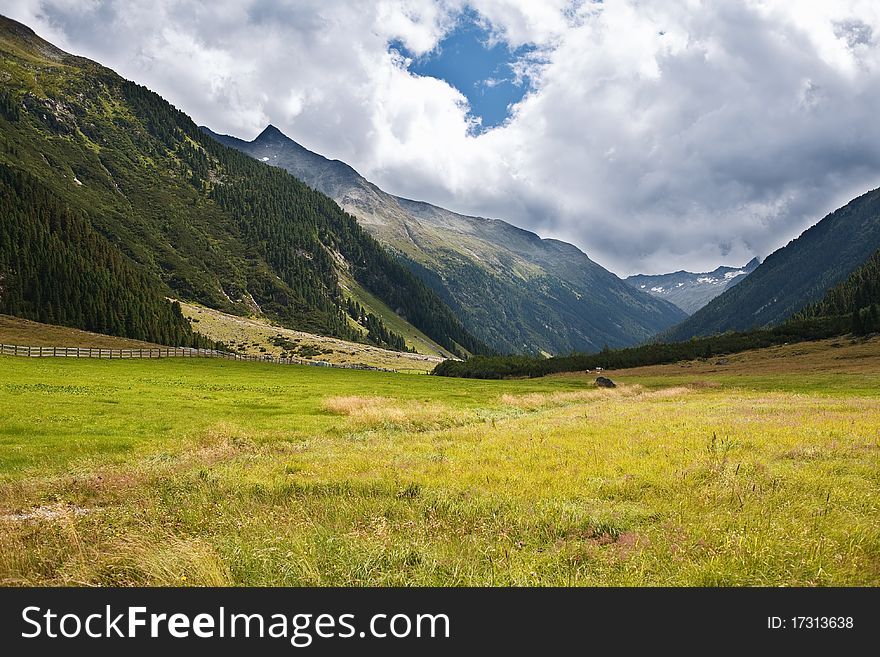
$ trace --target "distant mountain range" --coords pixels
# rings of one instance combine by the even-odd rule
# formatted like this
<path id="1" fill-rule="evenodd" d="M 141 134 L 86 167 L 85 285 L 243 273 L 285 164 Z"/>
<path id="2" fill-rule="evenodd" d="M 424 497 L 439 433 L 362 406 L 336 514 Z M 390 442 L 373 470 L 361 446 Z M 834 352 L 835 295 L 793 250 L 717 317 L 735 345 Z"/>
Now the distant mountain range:
<path id="1" fill-rule="evenodd" d="M 678 341 L 697 336 L 776 325 L 823 298 L 829 289 L 842 282 L 853 272 L 867 262 L 868 258 L 880 247 L 880 188 L 862 195 L 827 216 L 788 244 L 770 255 L 750 274 L 738 284 L 728 289 L 679 325 L 660 335 L 660 339 Z"/>
<path id="2" fill-rule="evenodd" d="M 410 347 L 402 333 L 427 335 L 447 353 L 463 355 L 488 351 L 486 345 L 466 330 L 447 305 L 330 199 L 281 169 L 265 166 L 203 134 L 191 119 L 152 92 L 87 59 L 66 54 L 19 23 L 0 16 L 0 304 L 1 313 L 167 344 L 199 343 L 179 309 L 165 297 L 189 300 L 232 313 L 264 315 L 292 328 L 399 349 Z M 399 332 L 388 327 L 407 323 Z"/>
<path id="3" fill-rule="evenodd" d="M 714 298 L 740 282 L 760 264 L 756 257 L 742 267 L 731 267 L 721 266 L 710 272 L 696 273 L 681 271 L 666 274 L 652 275 L 637 274 L 625 279 L 628 284 L 651 295 L 671 302 L 690 315 L 704 306 Z"/>
<path id="4" fill-rule="evenodd" d="M 577 248 L 559 240 L 545 239 L 500 220 L 464 216 L 424 202 L 408 200 L 384 192 L 346 164 L 309 151 L 270 125 L 252 142 L 203 130 L 225 145 L 234 147 L 265 163 L 282 168 L 332 198 L 450 305 L 467 330 L 500 352 L 555 354 L 637 344 L 684 319 L 685 313 L 667 300 L 653 297 L 629 285 L 588 258 Z"/>

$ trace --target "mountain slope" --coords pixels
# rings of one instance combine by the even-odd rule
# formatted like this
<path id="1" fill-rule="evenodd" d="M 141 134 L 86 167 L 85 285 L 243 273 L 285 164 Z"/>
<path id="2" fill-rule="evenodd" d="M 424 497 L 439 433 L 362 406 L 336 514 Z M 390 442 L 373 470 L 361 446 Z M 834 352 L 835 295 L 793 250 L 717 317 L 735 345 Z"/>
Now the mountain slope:
<path id="1" fill-rule="evenodd" d="M 855 334 L 865 334 L 880 331 L 880 257 L 880 248 L 869 257 L 867 261 L 854 271 L 843 281 L 828 291 L 821 301 L 811 304 L 794 317 L 799 320 L 807 320 L 815 318 L 850 316 L 850 330 Z"/>
<path id="2" fill-rule="evenodd" d="M 634 275 L 625 279 L 628 284 L 651 295 L 671 302 L 688 314 L 692 314 L 729 288 L 739 283 L 759 265 L 759 261 L 754 259 L 742 267 L 737 268 L 721 266 L 710 272 L 696 273 L 681 271 L 657 275 Z"/>
<path id="3" fill-rule="evenodd" d="M 161 311 L 151 306 L 135 313 L 133 299 L 106 292 L 138 286 L 128 297 L 162 300 L 169 295 L 229 312 L 266 315 L 292 327 L 316 333 L 369 342 L 386 339 L 391 347 L 402 341 L 374 317 L 353 316 L 339 277 L 350 277 L 443 346 L 457 354 L 487 349 L 464 329 L 447 306 L 332 201 L 285 172 L 259 163 L 208 138 L 187 116 L 150 91 L 93 62 L 62 52 L 19 23 L 0 17 L 0 76 L 5 82 L 0 94 L 0 172 L 0 199 L 13 199 L 25 187 L 32 198 L 47 197 L 59 210 L 48 220 L 29 199 L 20 200 L 15 247 L 5 239 L 0 257 L 0 309 L 89 329 L 88 318 L 98 314 L 119 335 L 158 340 L 161 336 L 135 333 L 130 325 L 137 317 L 156 317 Z M 97 246 L 57 265 L 58 249 L 43 247 L 38 228 L 42 221 L 49 233 L 71 232 L 64 211 L 79 222 L 70 237 L 72 253 L 93 241 Z M 23 291 L 35 286 L 48 290 L 63 289 L 63 299 L 44 294 L 24 305 Z M 167 306 L 173 317 L 164 321 L 172 332 L 180 313 Z M 30 268 L 19 266 L 15 253 L 28 253 Z M 72 282 L 62 289 L 62 273 Z"/>
<path id="4" fill-rule="evenodd" d="M 392 250 L 454 309 L 467 329 L 501 352 L 564 353 L 574 350 L 595 351 L 606 345 L 621 346 L 637 343 L 681 320 L 685 314 L 673 305 L 635 290 L 570 244 L 540 237 L 499 220 L 463 216 L 426 203 L 391 196 L 366 180 L 347 164 L 312 153 L 270 126 L 251 142 L 206 131 L 220 141 L 271 165 L 283 168 L 333 198 L 381 243 Z"/>
<path id="5" fill-rule="evenodd" d="M 739 284 L 723 293 L 688 319 L 661 337 L 670 340 L 685 340 L 695 336 L 774 325 L 793 315 L 810 303 L 820 300 L 827 290 L 843 280 L 880 247 L 880 190 L 874 190 L 859 197 L 827 216 L 796 239 L 772 254 Z"/>

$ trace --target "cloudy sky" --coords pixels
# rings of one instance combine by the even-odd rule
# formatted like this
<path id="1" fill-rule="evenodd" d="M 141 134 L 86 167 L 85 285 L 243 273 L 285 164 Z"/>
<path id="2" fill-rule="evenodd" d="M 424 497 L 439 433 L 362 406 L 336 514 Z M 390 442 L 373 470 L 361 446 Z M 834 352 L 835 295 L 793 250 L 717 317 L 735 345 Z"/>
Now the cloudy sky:
<path id="1" fill-rule="evenodd" d="M 618 274 L 708 269 L 764 256 L 849 199 L 880 184 L 880 5 L 872 0 L 633 1 L 495 0 L 276 0 L 153 0 L 147 3 L 112 0 L 6 0 L 3 11 L 69 51 L 88 56 L 149 87 L 213 130 L 251 139 L 270 121 L 308 148 L 349 163 L 387 191 L 472 214 L 501 218 L 544 235 L 571 241 Z"/>

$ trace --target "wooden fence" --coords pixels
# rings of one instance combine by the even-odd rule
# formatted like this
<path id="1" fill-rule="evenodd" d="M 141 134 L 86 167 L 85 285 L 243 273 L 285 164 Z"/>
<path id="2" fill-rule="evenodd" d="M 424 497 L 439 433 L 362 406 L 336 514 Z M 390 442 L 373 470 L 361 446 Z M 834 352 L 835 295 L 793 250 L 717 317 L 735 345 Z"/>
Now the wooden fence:
<path id="1" fill-rule="evenodd" d="M 68 347 L 43 347 L 0 344 L 0 354 L 5 355 L 25 357 L 57 357 L 80 358 L 124 359 L 141 358 L 220 358 L 229 360 L 270 363 L 288 365 L 301 365 L 350 369 L 392 372 L 396 370 L 360 364 L 339 364 L 323 361 L 295 358 L 283 358 L 267 355 L 248 355 L 216 350 L 175 347 L 167 347 L 140 349 L 115 349 Z"/>

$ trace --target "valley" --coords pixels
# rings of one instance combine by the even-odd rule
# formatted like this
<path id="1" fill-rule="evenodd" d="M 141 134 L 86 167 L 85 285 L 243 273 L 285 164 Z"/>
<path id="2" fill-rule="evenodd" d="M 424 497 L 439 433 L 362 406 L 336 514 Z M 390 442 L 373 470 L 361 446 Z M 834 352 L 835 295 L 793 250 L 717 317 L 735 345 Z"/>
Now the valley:
<path id="1" fill-rule="evenodd" d="M 843 282 L 856 270 L 863 266 L 880 247 L 880 188 L 863 194 L 823 218 L 786 245 L 773 252 L 751 273 L 735 286 L 729 288 L 680 324 L 660 333 L 657 337 L 663 341 L 681 342 L 693 337 L 779 325 L 809 306 L 822 300 L 830 289 Z"/>
<path id="2" fill-rule="evenodd" d="M 283 169 L 332 198 L 453 309 L 468 331 L 500 353 L 560 354 L 575 351 L 597 351 L 605 345 L 619 347 L 637 344 L 684 319 L 687 314 L 664 299 L 657 299 L 625 283 L 574 246 L 558 240 L 544 238 L 498 219 L 466 216 L 427 203 L 398 197 L 379 189 L 346 164 L 311 152 L 270 125 L 251 142 L 201 129 L 224 145 L 241 151 L 266 164 Z"/>
<path id="3" fill-rule="evenodd" d="M 0 94 L 0 209 L 9 220 L 0 225 L 0 311 L 33 320 L 173 346 L 209 346 L 204 336 L 194 333 L 169 296 L 242 316 L 256 313 L 290 328 L 349 341 L 362 341 L 378 347 L 404 350 L 407 337 L 390 329 L 379 316 L 350 307 L 351 294 L 343 290 L 342 281 L 351 281 L 384 308 L 384 316 L 411 337 L 421 334 L 420 343 L 434 342 L 457 356 L 489 350 L 468 332 L 445 303 L 387 252 L 332 201 L 283 171 L 262 164 L 209 138 L 184 114 L 156 94 L 87 59 L 69 54 L 42 40 L 25 26 L 0 16 L 0 74 L 5 82 Z"/>

